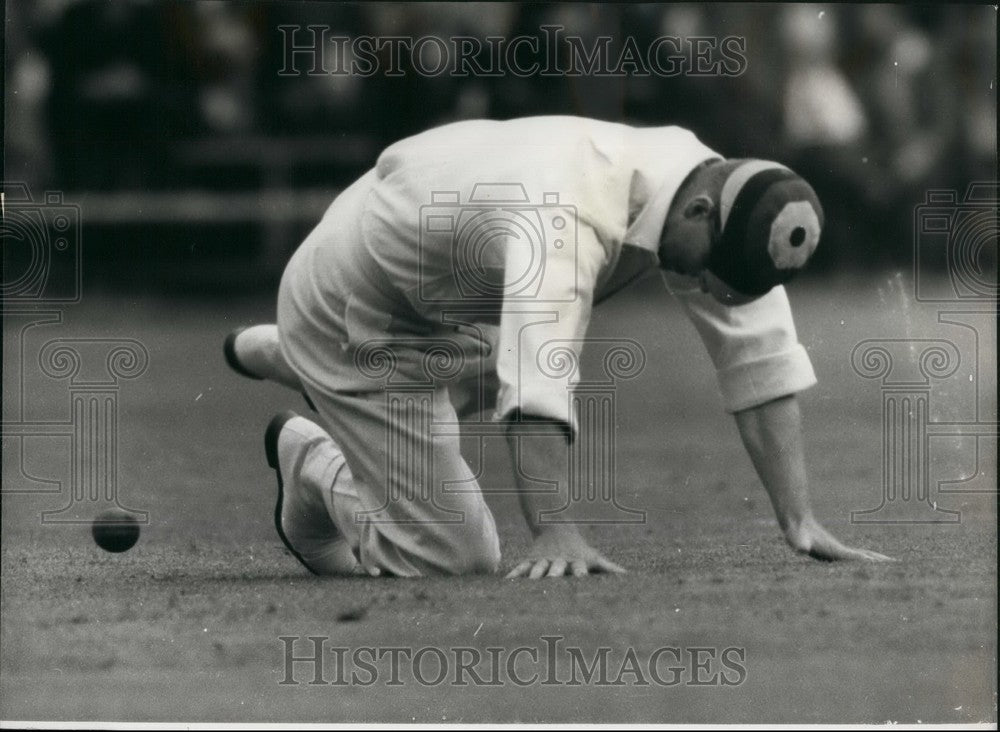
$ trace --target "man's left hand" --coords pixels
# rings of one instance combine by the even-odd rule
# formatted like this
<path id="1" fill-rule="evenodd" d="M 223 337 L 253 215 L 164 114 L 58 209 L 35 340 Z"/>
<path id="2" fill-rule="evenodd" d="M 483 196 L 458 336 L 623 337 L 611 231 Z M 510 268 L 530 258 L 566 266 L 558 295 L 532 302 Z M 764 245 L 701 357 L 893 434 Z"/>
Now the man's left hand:
<path id="1" fill-rule="evenodd" d="M 806 554 L 815 559 L 823 561 L 858 560 L 876 562 L 886 562 L 899 561 L 888 556 L 869 550 L 850 547 L 843 544 L 811 517 L 798 526 L 790 527 L 786 532 L 786 539 L 791 547 L 798 552 Z"/>

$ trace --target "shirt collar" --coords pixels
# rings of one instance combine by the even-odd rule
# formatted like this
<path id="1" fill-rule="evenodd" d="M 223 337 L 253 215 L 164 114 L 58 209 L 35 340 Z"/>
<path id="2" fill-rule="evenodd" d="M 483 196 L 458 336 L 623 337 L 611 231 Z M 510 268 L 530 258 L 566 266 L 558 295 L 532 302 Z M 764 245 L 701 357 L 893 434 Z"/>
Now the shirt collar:
<path id="1" fill-rule="evenodd" d="M 659 182 L 659 186 L 648 199 L 627 228 L 623 242 L 654 253 L 658 253 L 663 228 L 673 200 L 684 181 L 697 168 L 712 160 L 717 160 L 722 158 L 715 154 L 710 154 L 701 159 L 691 161 L 686 170 L 680 171 L 675 169 Z"/>

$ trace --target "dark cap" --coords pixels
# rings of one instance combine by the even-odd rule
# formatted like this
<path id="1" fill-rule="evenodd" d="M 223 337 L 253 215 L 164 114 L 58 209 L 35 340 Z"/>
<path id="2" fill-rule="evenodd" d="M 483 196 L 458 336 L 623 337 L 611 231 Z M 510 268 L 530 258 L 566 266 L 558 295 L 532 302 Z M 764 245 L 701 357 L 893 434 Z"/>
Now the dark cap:
<path id="1" fill-rule="evenodd" d="M 788 281 L 807 263 L 818 245 L 824 220 L 822 207 L 812 187 L 794 172 L 778 163 L 762 160 L 750 160 L 736 167 L 724 182 L 717 209 L 719 238 L 713 245 L 708 262 L 709 271 L 738 293 L 755 297 L 765 294 L 774 286 Z"/>

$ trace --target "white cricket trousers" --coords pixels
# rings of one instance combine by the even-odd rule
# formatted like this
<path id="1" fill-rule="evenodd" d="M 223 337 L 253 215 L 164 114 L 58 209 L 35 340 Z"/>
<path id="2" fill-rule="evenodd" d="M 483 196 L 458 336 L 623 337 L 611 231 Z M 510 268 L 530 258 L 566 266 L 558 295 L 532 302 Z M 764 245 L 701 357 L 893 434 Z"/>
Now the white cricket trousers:
<path id="1" fill-rule="evenodd" d="M 489 327 L 438 325 L 418 315 L 371 258 L 362 238 L 364 205 L 375 175 L 371 171 L 340 194 L 288 263 L 279 288 L 277 322 L 281 352 L 314 404 L 332 441 L 313 447 L 333 463 L 346 458 L 346 468 L 328 471 L 333 478 L 322 499 L 331 517 L 349 541 L 363 568 L 403 577 L 496 572 L 501 557 L 494 519 L 471 469 L 460 454 L 456 407 L 467 414 L 492 406 L 496 386 Z M 315 459 L 296 462 L 318 471 Z M 301 479 L 296 475 L 286 475 L 286 482 Z"/>

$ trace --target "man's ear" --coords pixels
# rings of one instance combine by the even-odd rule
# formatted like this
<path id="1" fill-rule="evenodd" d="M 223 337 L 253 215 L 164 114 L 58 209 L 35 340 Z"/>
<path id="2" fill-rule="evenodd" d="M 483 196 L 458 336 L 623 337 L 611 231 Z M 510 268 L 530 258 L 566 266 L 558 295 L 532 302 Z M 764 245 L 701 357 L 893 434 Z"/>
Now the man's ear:
<path id="1" fill-rule="evenodd" d="M 696 196 L 689 200 L 683 211 L 683 215 L 685 219 L 703 219 L 708 218 L 714 214 L 715 208 L 715 203 L 709 195 L 703 193 Z"/>

